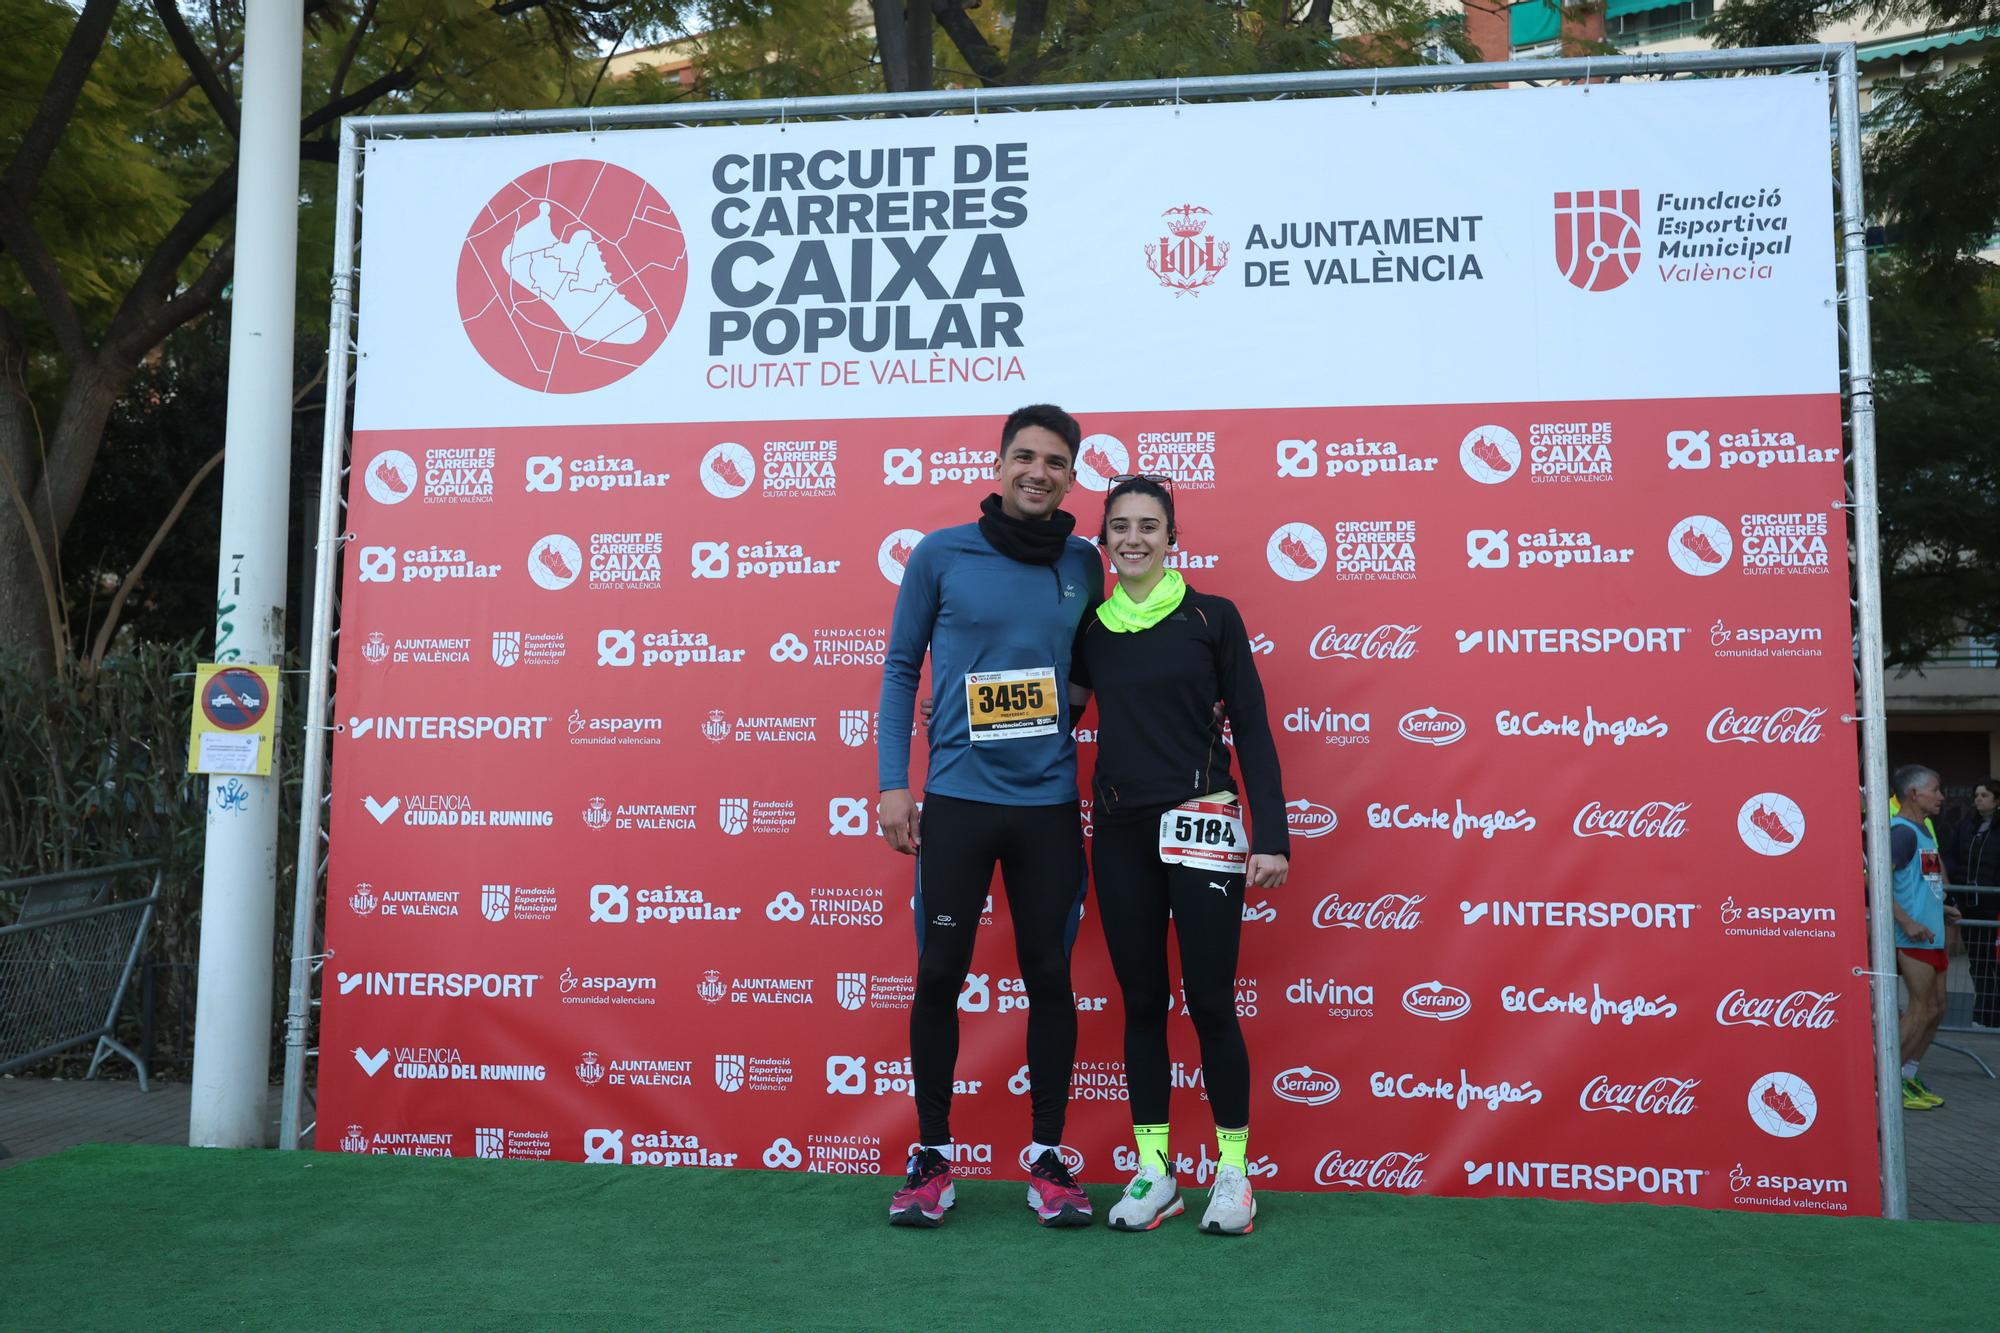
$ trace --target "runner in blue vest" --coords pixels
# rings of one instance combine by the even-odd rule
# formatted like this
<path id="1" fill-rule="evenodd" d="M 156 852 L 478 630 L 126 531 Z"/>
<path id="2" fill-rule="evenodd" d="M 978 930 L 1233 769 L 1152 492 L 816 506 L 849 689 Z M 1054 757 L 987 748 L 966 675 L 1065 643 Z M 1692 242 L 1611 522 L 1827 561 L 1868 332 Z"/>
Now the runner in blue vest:
<path id="1" fill-rule="evenodd" d="M 1929 823 L 1941 812 L 1943 798 L 1938 773 L 1921 765 L 1905 765 L 1892 775 L 1892 789 L 1900 808 L 1891 821 L 1892 902 L 1896 923 L 1897 967 L 1909 991 L 1909 1002 L 1899 1019 L 1904 1105 L 1908 1110 L 1929 1110 L 1943 1105 L 1945 1099 L 1930 1091 L 1917 1076 L 1921 1059 L 1931 1042 L 1944 1013 L 1946 972 L 1945 931 L 1947 922 L 1958 920 L 1959 910 L 1945 904 L 1942 859 Z"/>
<path id="2" fill-rule="evenodd" d="M 917 856 L 916 923 L 920 955 L 909 1030 L 919 1136 L 905 1185 L 891 1198 L 891 1224 L 935 1227 L 954 1202 L 950 1110 L 958 1044 L 958 999 L 970 966 L 978 923 L 997 863 L 1002 876 L 1028 1002 L 1027 1059 L 1033 1113 L 1027 1198 L 1045 1226 L 1087 1226 L 1091 1204 L 1060 1156 L 1078 1030 L 1069 964 L 1086 884 L 1069 691 L 1071 646 L 1079 623 L 1102 600 L 1103 568 L 1094 547 L 1071 534 L 1076 520 L 1059 507 L 1072 486 L 1081 432 L 1073 418 L 1055 406 L 1022 407 L 1006 420 L 996 461 L 998 493 L 986 497 L 979 521 L 932 532 L 912 552 L 897 597 L 881 691 L 878 754 L 881 831 L 895 850 Z M 909 788 L 909 746 L 919 675 L 928 652 L 935 705 L 921 817 Z"/>

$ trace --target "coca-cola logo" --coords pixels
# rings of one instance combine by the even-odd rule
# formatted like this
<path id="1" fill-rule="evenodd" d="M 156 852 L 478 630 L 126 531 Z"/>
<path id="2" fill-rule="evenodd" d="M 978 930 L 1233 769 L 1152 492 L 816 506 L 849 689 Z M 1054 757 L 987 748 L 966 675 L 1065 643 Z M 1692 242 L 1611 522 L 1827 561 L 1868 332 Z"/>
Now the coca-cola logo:
<path id="1" fill-rule="evenodd" d="M 1315 908 L 1312 925 L 1321 929 L 1335 928 L 1385 930 L 1415 930 L 1421 923 L 1420 905 L 1424 902 L 1424 895 L 1386 893 L 1372 901 L 1362 900 L 1344 901 L 1337 891 L 1323 898 Z"/>
<path id="2" fill-rule="evenodd" d="M 1315 1168 L 1314 1181 L 1317 1185 L 1380 1190 L 1417 1190 L 1423 1186 L 1425 1165 L 1430 1154 L 1390 1151 L 1373 1158 L 1347 1156 L 1337 1148 L 1324 1155 Z"/>
<path id="3" fill-rule="evenodd" d="M 1365 631 L 1343 631 L 1333 625 L 1326 626 L 1315 635 L 1309 646 L 1309 654 L 1313 660 L 1406 660 L 1414 655 L 1417 648 L 1416 635 L 1421 626 L 1389 624 Z"/>
<path id="4" fill-rule="evenodd" d="M 1319 838 L 1332 832 L 1338 827 L 1338 817 L 1333 809 L 1302 797 L 1286 803 L 1288 829 L 1292 836 L 1307 838 Z"/>
<path id="5" fill-rule="evenodd" d="M 1441 747 L 1455 743 L 1466 735 L 1467 726 L 1462 717 L 1430 706 L 1406 713 L 1399 722 L 1398 733 L 1411 742 Z"/>
<path id="6" fill-rule="evenodd" d="M 1579 810 L 1573 821 L 1573 835 L 1579 838 L 1604 836 L 1629 838 L 1678 839 L 1686 833 L 1685 815 L 1692 803 L 1655 801 L 1628 808 L 1608 807 L 1597 801 L 1591 801 Z"/>
<path id="7" fill-rule="evenodd" d="M 1765 714 L 1739 713 L 1733 708 L 1725 706 L 1709 720 L 1706 738 L 1713 743 L 1793 744 L 1806 745 L 1818 742 L 1824 733 L 1819 720 L 1828 712 L 1827 708 L 1784 707 Z"/>
<path id="8" fill-rule="evenodd" d="M 1306 1064 L 1280 1072 L 1274 1078 L 1272 1087 L 1275 1095 L 1286 1101 L 1309 1106 L 1325 1105 L 1340 1096 L 1340 1084 L 1335 1076 L 1315 1070 Z"/>
<path id="9" fill-rule="evenodd" d="M 1836 1022 L 1834 1007 L 1839 997 L 1837 992 L 1823 992 L 1801 989 L 1780 997 L 1749 996 L 1743 988 L 1736 988 L 1727 993 L 1718 1003 L 1715 1020 L 1722 1026 L 1746 1025 L 1785 1029 L 1824 1030 Z"/>
<path id="10" fill-rule="evenodd" d="M 1471 1005 L 1470 996 L 1464 991 L 1435 980 L 1411 986 L 1402 996 L 1402 1005 L 1406 1011 L 1417 1016 L 1440 1021 L 1450 1021 L 1462 1017 L 1469 1012 Z"/>
<path id="11" fill-rule="evenodd" d="M 1701 1080 L 1659 1076 L 1642 1083 L 1615 1083 L 1608 1076 L 1600 1074 L 1589 1081 L 1579 1094 L 1579 1105 L 1583 1111 L 1682 1116 L 1691 1114 L 1695 1109 L 1694 1090 Z"/>

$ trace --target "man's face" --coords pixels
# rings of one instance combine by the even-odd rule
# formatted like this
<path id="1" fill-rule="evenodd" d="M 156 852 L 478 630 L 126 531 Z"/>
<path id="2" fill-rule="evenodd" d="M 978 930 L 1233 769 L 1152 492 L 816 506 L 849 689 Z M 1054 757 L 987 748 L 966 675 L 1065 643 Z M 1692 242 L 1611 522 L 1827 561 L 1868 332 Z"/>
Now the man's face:
<path id="1" fill-rule="evenodd" d="M 1044 427 L 1026 426 L 1004 448 L 996 466 L 1002 508 L 1009 516 L 1021 519 L 1045 520 L 1053 515 L 1075 482 L 1070 449 L 1061 437 Z"/>
<path id="2" fill-rule="evenodd" d="M 1935 775 L 1923 780 L 1921 784 L 1912 789 L 1907 801 L 1922 818 L 1935 818 L 1941 810 L 1943 803 L 1943 797 L 1939 781 Z"/>

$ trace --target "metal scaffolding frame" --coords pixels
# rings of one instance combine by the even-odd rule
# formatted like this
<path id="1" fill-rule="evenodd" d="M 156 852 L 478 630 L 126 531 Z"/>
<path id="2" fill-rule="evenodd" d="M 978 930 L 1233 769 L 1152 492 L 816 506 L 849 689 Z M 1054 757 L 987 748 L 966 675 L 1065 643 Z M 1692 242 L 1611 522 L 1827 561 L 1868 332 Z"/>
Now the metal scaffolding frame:
<path id="1" fill-rule="evenodd" d="M 1831 74 L 1830 148 L 1836 155 L 1834 211 L 1839 223 L 1839 308 L 1856 651 L 1857 709 L 1842 719 L 1860 726 L 1869 931 L 1870 978 L 1884 1215 L 1904 1219 L 1907 1208 L 1897 1026 L 1899 999 L 1889 895 L 1886 752 L 1872 357 L 1869 330 L 1856 47 L 1846 43 L 1765 48 L 1011 88 L 509 112 L 350 117 L 341 121 L 327 384 L 308 698 L 303 713 L 304 765 L 280 1146 L 297 1149 L 312 1129 L 306 1082 L 321 966 L 320 893 L 326 873 L 329 737 L 338 730 L 331 709 L 339 600 L 340 546 L 353 535 L 344 528 L 357 312 L 357 239 L 363 219 L 363 147 L 373 139 L 679 127 L 1139 105 L 1294 99 L 1555 83 L 1590 84 L 1755 72 Z"/>

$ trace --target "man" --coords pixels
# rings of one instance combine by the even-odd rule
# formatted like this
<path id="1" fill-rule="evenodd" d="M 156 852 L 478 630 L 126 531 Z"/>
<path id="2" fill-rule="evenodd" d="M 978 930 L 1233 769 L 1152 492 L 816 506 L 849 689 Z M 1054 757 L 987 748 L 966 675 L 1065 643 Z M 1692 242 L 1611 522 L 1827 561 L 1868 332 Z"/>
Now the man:
<path id="1" fill-rule="evenodd" d="M 1938 774 L 1925 766 L 1905 765 L 1892 774 L 1892 790 L 1899 807 L 1890 824 L 1893 908 L 1896 921 L 1897 966 L 1910 994 L 1899 1023 L 1904 1108 L 1928 1111 L 1944 1104 L 1944 1099 L 1931 1092 L 1918 1077 L 1920 1060 L 1933 1039 L 1945 1009 L 1945 926 L 1960 914 L 1944 902 L 1942 861 L 1930 824 L 1942 809 L 1943 797 Z"/>
<path id="2" fill-rule="evenodd" d="M 984 500 L 980 520 L 928 534 L 910 555 L 896 601 L 881 693 L 878 757 L 882 833 L 896 851 L 917 856 L 916 920 L 919 960 L 910 1026 L 919 1144 L 889 1211 L 892 1225 L 936 1226 L 953 1202 L 949 1116 L 958 1043 L 957 1006 L 996 863 L 1000 866 L 1028 1001 L 1027 1052 L 1033 1119 L 1028 1200 L 1046 1226 L 1081 1226 L 1090 1222 L 1090 1202 L 1059 1158 L 1078 1027 L 1068 965 L 1086 884 L 1068 692 L 1071 646 L 1079 623 L 1102 598 L 1103 574 L 1096 548 L 1072 534 L 1075 519 L 1059 507 L 1072 486 L 1081 432 L 1073 418 L 1055 406 L 1035 405 L 1014 411 L 1004 426 L 995 465 L 999 491 Z M 908 752 L 919 673 L 928 651 L 935 705 L 921 818 L 909 789 Z"/>

